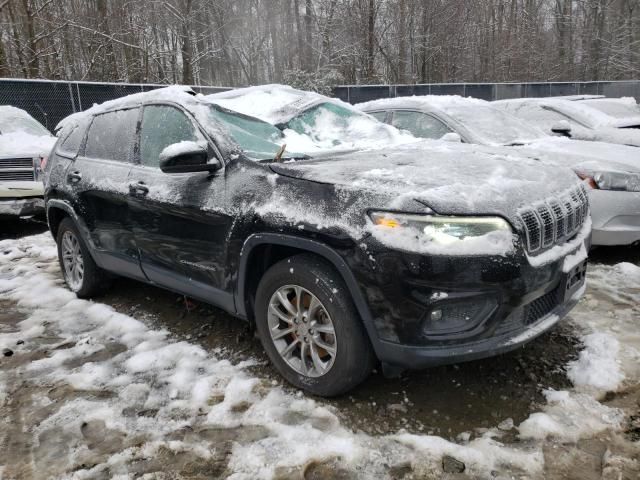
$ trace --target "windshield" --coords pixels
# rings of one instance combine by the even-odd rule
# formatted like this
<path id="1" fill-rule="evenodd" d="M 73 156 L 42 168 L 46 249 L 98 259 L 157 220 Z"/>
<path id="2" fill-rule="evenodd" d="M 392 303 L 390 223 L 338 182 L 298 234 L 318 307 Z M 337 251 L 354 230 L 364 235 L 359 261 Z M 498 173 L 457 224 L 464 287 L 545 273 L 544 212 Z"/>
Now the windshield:
<path id="1" fill-rule="evenodd" d="M 19 109 L 18 112 L 10 112 L 8 115 L 3 113 L 0 117 L 0 134 L 18 133 L 23 132 L 35 136 L 51 136 L 51 133 L 43 126 L 34 119 L 27 115 L 19 113 Z"/>
<path id="2" fill-rule="evenodd" d="M 283 134 L 279 129 L 268 123 L 216 106 L 209 106 L 209 114 L 210 118 L 224 125 L 228 130 L 235 141 L 242 149 L 247 156 L 255 160 L 263 160 L 275 158 L 283 143 Z M 291 157 L 291 154 L 285 154 L 284 157 Z"/>
<path id="3" fill-rule="evenodd" d="M 473 105 L 471 106 L 453 106 L 445 109 L 446 113 L 461 124 L 484 143 L 489 144 L 499 144 L 506 145 L 522 143 L 526 143 L 546 136 L 544 132 L 533 126 L 525 123 L 510 114 L 488 106 Z"/>
<path id="4" fill-rule="evenodd" d="M 583 100 L 581 103 L 593 108 L 599 111 L 617 119 L 624 119 L 634 117 L 640 117 L 640 106 L 620 101 L 614 101 L 599 99 L 594 99 L 592 100 Z"/>
<path id="5" fill-rule="evenodd" d="M 390 134 L 385 130 L 386 126 L 368 115 L 362 113 L 331 102 L 324 102 L 307 109 L 290 120 L 284 127 L 291 129 L 300 134 L 307 135 L 320 146 L 328 148 L 344 144 L 357 145 L 364 141 L 390 139 Z"/>

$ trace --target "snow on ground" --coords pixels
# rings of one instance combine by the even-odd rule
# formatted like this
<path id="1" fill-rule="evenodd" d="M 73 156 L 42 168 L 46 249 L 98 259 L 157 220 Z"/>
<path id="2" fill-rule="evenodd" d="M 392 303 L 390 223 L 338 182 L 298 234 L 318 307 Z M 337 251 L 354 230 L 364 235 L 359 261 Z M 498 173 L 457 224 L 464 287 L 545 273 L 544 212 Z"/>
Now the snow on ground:
<path id="1" fill-rule="evenodd" d="M 0 445 L 7 444 L 2 432 L 15 427 L 12 444 L 22 441 L 32 446 L 32 458 L 24 465 L 15 457 L 4 458 L 0 451 L 0 471 L 9 478 L 30 468 L 35 478 L 128 478 L 134 474 L 169 471 L 180 463 L 187 471 L 241 479 L 272 478 L 299 478 L 309 465 L 326 464 L 333 474 L 338 469 L 351 478 L 389 478 L 392 468 L 407 465 L 421 478 L 442 478 L 442 455 L 451 455 L 466 465 L 465 473 L 474 478 L 542 478 L 545 474 L 545 443 L 551 437 L 572 443 L 603 431 L 620 429 L 624 414 L 596 401 L 603 392 L 637 384 L 639 376 L 640 329 L 637 322 L 640 302 L 640 268 L 634 265 L 593 266 L 589 275 L 593 287 L 571 317 L 583 334 L 584 350 L 568 371 L 577 388 L 569 391 L 546 391 L 548 403 L 518 426 L 522 442 L 502 444 L 500 430 L 493 428 L 479 438 L 457 444 L 433 435 L 417 435 L 404 432 L 377 437 L 353 432 L 343 426 L 332 407 L 256 377 L 251 371 L 252 360 L 235 364 L 225 359 L 222 351 L 206 351 L 199 346 L 172 338 L 168 332 L 148 327 L 143 321 L 114 311 L 105 304 L 77 299 L 62 283 L 54 244 L 49 233 L 0 242 L 0 306 L 16 305 L 23 320 L 15 325 L 0 322 L 0 349 L 12 349 L 15 369 L 0 369 Z M 31 429 L 20 429 L 18 415 L 4 415 L 16 408 L 16 402 L 33 403 L 33 414 L 41 416 Z"/>

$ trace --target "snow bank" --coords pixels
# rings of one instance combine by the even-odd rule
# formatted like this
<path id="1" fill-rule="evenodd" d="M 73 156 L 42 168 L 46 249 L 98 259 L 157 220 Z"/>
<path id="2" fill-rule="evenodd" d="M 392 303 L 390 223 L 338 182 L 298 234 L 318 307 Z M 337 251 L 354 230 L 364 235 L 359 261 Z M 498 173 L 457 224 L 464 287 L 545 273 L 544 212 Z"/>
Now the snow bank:
<path id="1" fill-rule="evenodd" d="M 620 385 L 625 375 L 621 372 L 619 354 L 620 346 L 618 340 L 610 334 L 597 332 L 586 335 L 583 339 L 585 349 L 581 351 L 579 359 L 569 364 L 567 373 L 569 378 L 576 387 L 591 387 L 604 391 L 615 391 Z"/>
<path id="2" fill-rule="evenodd" d="M 619 410 L 605 407 L 587 393 L 546 391 L 548 404 L 519 426 L 520 437 L 529 441 L 513 445 L 501 444 L 496 428 L 463 445 L 430 435 L 416 435 L 401 431 L 396 434 L 377 437 L 354 432 L 344 427 L 332 408 L 254 376 L 248 369 L 255 361 L 232 364 L 219 352 L 212 352 L 185 341 L 176 341 L 166 331 L 150 328 L 143 321 L 117 312 L 102 303 L 80 300 L 63 286 L 56 256 L 56 249 L 49 233 L 17 240 L 0 241 L 0 299 L 14 302 L 26 317 L 13 331 L 0 331 L 0 349 L 11 345 L 17 357 L 34 351 L 43 337 L 51 339 L 21 373 L 21 381 L 48 387 L 33 392 L 33 402 L 43 405 L 59 402 L 28 435 L 38 442 L 39 453 L 33 466 L 53 477 L 88 478 L 106 476 L 127 478 L 136 464 L 169 452 L 189 452 L 196 462 L 205 462 L 220 454 L 221 441 L 198 432 L 224 432 L 222 438 L 232 438 L 226 474 L 233 479 L 268 479 L 284 472 L 299 472 L 312 462 L 336 461 L 353 478 L 389 478 L 389 465 L 409 464 L 417 475 L 442 477 L 442 455 L 451 455 L 465 463 L 467 474 L 475 478 L 489 478 L 494 473 L 542 478 L 544 470 L 543 443 L 551 436 L 571 443 L 606 430 L 619 428 L 623 417 Z M 101 458 L 92 456 L 85 439 L 78 435 L 89 424 L 103 422 L 109 434 L 121 438 L 122 446 Z M 627 274 L 635 277 L 634 283 L 619 295 L 638 295 L 640 269 L 630 264 L 595 268 L 596 282 L 606 278 L 612 293 L 626 283 Z M 632 342 L 628 337 L 638 334 L 638 325 L 626 317 L 620 330 L 596 314 L 582 322 L 586 328 L 601 328 L 618 341 L 621 359 Z M 612 368 L 587 358 L 578 360 L 573 368 L 591 384 L 593 378 L 611 374 Z M 585 338 L 585 344 L 597 357 L 613 359 L 612 340 L 594 336 Z M 0 405 L 7 390 L 8 376 L 0 374 Z M 52 392 L 69 387 L 75 390 L 67 397 L 51 398 Z M 590 309 L 585 306 L 575 314 L 579 323 Z M 628 365 L 624 361 L 621 370 L 629 377 Z M 234 436 L 243 431 L 252 432 L 245 438 Z M 57 445 L 53 448 L 45 441 L 48 437 Z M 17 339 L 25 343 L 16 347 Z"/>
<path id="3" fill-rule="evenodd" d="M 544 408 L 544 412 L 534 413 L 518 426 L 519 435 L 523 439 L 545 440 L 548 436 L 562 442 L 576 442 L 582 438 L 588 438 L 606 430 L 620 428 L 625 416 L 620 410 L 604 406 L 589 395 L 563 391 L 546 390 L 544 393 L 548 403 Z"/>

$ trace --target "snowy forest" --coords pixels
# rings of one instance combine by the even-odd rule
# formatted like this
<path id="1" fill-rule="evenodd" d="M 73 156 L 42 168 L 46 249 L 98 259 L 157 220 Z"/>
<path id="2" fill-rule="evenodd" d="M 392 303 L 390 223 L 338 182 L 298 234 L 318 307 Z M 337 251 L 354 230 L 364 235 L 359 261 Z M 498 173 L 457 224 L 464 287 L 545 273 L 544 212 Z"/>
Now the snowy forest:
<path id="1" fill-rule="evenodd" d="M 346 84 L 591 80 L 636 79 L 640 74 L 640 0 L 171 0 L 0 0 L 0 77 L 9 77 L 232 86 L 277 82 L 321 90 L 327 85 Z"/>

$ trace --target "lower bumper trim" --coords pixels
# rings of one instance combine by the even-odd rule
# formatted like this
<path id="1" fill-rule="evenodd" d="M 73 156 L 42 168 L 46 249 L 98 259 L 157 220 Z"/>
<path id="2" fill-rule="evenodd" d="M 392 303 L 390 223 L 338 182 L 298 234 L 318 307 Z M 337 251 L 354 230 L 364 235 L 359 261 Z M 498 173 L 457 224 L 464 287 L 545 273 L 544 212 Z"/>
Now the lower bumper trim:
<path id="1" fill-rule="evenodd" d="M 488 338 L 478 342 L 460 345 L 441 347 L 410 346 L 381 341 L 377 350 L 379 358 L 383 364 L 408 369 L 419 369 L 442 365 L 458 363 L 490 357 L 514 350 L 528 343 L 552 328 L 577 304 L 581 296 L 579 292 L 568 301 L 560 305 L 536 322 L 523 329 L 504 335 Z"/>
<path id="2" fill-rule="evenodd" d="M 0 199 L 0 216 L 13 216 L 18 217 L 29 216 L 44 213 L 44 200 L 40 197 L 35 197 L 31 198 L 3 199 Z"/>

